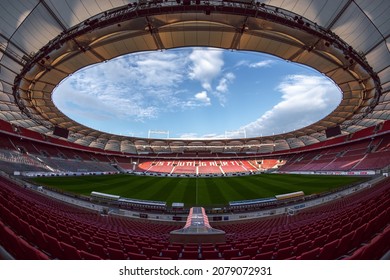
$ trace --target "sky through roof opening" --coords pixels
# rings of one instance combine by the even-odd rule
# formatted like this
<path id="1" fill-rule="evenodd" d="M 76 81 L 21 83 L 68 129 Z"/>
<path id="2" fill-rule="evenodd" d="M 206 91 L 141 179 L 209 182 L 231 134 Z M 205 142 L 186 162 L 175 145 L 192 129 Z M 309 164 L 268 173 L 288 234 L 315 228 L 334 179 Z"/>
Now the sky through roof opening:
<path id="1" fill-rule="evenodd" d="M 169 131 L 170 138 L 235 138 L 265 136 L 292 131 L 311 124 L 325 117 L 337 107 L 342 97 L 340 90 L 331 80 L 317 71 L 308 67 L 283 60 L 273 56 L 252 52 L 232 51 L 208 48 L 182 48 L 178 49 L 130 54 L 82 69 L 63 80 L 53 93 L 53 101 L 62 112 L 73 120 L 92 128 L 102 131 L 125 136 L 148 137 L 148 130 Z"/>

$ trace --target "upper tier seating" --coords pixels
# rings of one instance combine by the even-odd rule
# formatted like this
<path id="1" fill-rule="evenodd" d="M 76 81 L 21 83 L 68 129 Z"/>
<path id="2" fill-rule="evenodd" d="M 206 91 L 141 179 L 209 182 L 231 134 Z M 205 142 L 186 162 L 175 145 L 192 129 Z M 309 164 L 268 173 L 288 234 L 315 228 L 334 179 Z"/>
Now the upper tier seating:
<path id="1" fill-rule="evenodd" d="M 162 153 L 155 155 L 153 159 L 146 159 L 136 155 L 129 156 L 116 152 L 81 146 L 64 140 L 42 135 L 37 132 L 14 126 L 0 121 L 1 135 L 0 149 L 19 152 L 27 155 L 26 162 L 31 162 L 31 169 L 28 163 L 18 168 L 12 164 L 4 170 L 10 173 L 14 171 L 44 171 L 45 169 L 66 172 L 114 172 L 119 171 L 112 165 L 118 165 L 118 170 L 134 170 L 133 162 L 139 162 L 134 171 L 151 173 L 204 175 L 211 174 L 223 175 L 231 173 L 247 173 L 279 167 L 279 171 L 358 171 L 382 169 L 390 164 L 390 135 L 389 131 L 390 121 L 362 130 L 350 135 L 345 135 L 307 146 L 289 150 L 284 155 L 282 151 L 273 152 L 268 155 L 262 155 L 232 154 L 197 152 L 175 153 Z M 43 163 L 44 167 L 35 164 L 37 160 Z"/>
<path id="2" fill-rule="evenodd" d="M 286 158 L 287 163 L 280 168 L 281 171 L 346 171 L 369 170 L 374 170 L 383 168 L 390 165 L 390 139 L 390 134 L 385 134 L 387 135 L 372 139 L 371 138 L 350 143 L 348 142 L 340 146 L 334 147 L 330 147 L 317 151 L 305 152 L 291 156 Z"/>

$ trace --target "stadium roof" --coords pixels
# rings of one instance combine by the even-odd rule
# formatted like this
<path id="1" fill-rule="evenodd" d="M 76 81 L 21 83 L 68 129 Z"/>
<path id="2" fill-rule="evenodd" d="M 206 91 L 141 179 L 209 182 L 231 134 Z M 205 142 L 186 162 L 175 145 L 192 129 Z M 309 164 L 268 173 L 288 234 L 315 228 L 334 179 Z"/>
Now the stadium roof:
<path id="1" fill-rule="evenodd" d="M 179 152 L 185 150 L 222 152 L 230 147 L 231 151 L 268 152 L 270 147 L 275 150 L 284 150 L 312 144 L 326 139 L 325 129 L 340 125 L 344 134 L 351 133 L 390 119 L 390 1 L 336 0 L 332 1 L 314 0 L 223 1 L 171 0 L 136 1 L 118 0 L 103 1 L 87 0 L 1 0 L 0 9 L 0 118 L 18 126 L 24 127 L 51 136 L 55 126 L 66 128 L 71 132 L 68 141 L 109 150 L 127 152 Z M 146 139 L 126 137 L 104 133 L 84 126 L 73 121 L 57 109 L 52 100 L 52 92 L 59 82 L 82 67 L 105 61 L 124 54 L 148 50 L 170 49 L 185 46 L 208 46 L 237 50 L 249 50 L 267 53 L 313 67 L 336 82 L 343 93 L 343 97 L 339 106 L 327 117 L 307 127 L 287 133 L 273 136 L 243 139 L 202 140 Z"/>

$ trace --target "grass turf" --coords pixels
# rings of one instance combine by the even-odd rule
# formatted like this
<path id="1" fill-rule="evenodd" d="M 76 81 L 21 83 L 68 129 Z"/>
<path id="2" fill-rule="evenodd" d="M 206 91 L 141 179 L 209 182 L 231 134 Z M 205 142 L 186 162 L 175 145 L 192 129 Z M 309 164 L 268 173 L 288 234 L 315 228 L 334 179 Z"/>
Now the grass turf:
<path id="1" fill-rule="evenodd" d="M 186 206 L 211 206 L 226 205 L 229 201 L 255 199 L 259 198 L 272 197 L 275 195 L 299 191 L 303 191 L 306 195 L 325 192 L 335 188 L 352 184 L 365 179 L 361 177 L 329 176 L 307 175 L 277 174 L 263 174 L 254 176 L 234 177 L 192 178 L 182 177 L 178 178 L 174 177 L 158 177 L 123 175 L 93 176 L 65 177 L 43 177 L 31 179 L 34 183 L 59 189 L 64 191 L 78 194 L 87 195 L 94 191 L 118 195 L 123 197 L 147 200 L 164 201 L 169 205 L 173 202 L 184 202 Z"/>

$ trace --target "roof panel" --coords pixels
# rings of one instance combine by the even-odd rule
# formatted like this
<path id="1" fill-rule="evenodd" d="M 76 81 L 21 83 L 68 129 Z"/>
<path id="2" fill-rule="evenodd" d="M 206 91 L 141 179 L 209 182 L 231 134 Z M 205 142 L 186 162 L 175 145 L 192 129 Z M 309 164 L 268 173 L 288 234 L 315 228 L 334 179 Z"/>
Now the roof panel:
<path id="1" fill-rule="evenodd" d="M 383 37 L 387 37 L 390 33 L 390 16 L 389 18 L 390 11 L 390 7 L 386 1 L 372 1 L 360 0 L 356 0 L 357 5 L 362 9 L 367 16 L 374 24 L 377 29 L 382 33 Z"/>
<path id="2" fill-rule="evenodd" d="M 46 0 L 47 4 L 53 12 L 61 21 L 67 28 L 73 27 L 75 25 L 91 17 L 110 9 L 125 5 L 129 3 L 137 2 L 138 1 L 118 0 L 103 1 L 89 0 L 66 0 L 62 1 L 52 0 Z"/>
<path id="3" fill-rule="evenodd" d="M 5 92 L 0 91 L 0 101 L 8 102 L 12 102 L 14 101 L 9 94 L 3 93 Z"/>
<path id="4" fill-rule="evenodd" d="M 301 15 L 306 18 L 316 23 L 321 26 L 328 27 L 333 20 L 339 13 L 348 2 L 348 0 L 334 0 L 330 1 L 316 0 L 296 0 L 292 1 L 278 0 L 271 0 L 269 1 L 264 1 L 265 3 L 288 10 Z"/>
<path id="5" fill-rule="evenodd" d="M 4 49 L 5 51 L 8 45 L 8 41 L 4 38 L 0 36 L 0 60 L 0 62 L 4 54 L 3 51 Z"/>
<path id="6" fill-rule="evenodd" d="M 386 83 L 390 82 L 390 68 L 389 66 L 382 71 L 378 73 L 378 77 L 380 78 L 382 84 L 386 84 Z"/>
<path id="7" fill-rule="evenodd" d="M 4 81 L 10 84 L 13 84 L 14 79 L 16 75 L 15 73 L 10 70 L 11 69 L 16 72 L 18 70 L 22 67 L 14 65 L 17 64 L 5 55 L 1 60 L 1 66 L 6 65 L 7 65 L 7 67 L 1 67 L 0 70 L 0 80 L 3 81 Z M 9 68 L 8 66 L 13 66 L 16 68 Z"/>
<path id="8" fill-rule="evenodd" d="M 365 53 L 376 44 L 383 39 L 382 35 L 370 20 L 367 15 L 362 12 L 359 6 L 352 2 L 345 11 L 336 22 L 332 30 L 333 31 L 356 50 Z"/>
<path id="9" fill-rule="evenodd" d="M 0 11 L 1 9 L 0 18 L 1 34 L 5 35 L 6 37 L 10 38 L 15 31 L 24 21 L 28 17 L 30 13 L 39 2 L 38 0 L 27 0 L 23 1 L 7 0 L 2 0 L 0 3 Z"/>
<path id="10" fill-rule="evenodd" d="M 318 41 L 308 33 L 279 24 L 239 15 L 214 12 L 210 15 L 195 12 L 183 13 L 177 8 L 175 14 L 150 16 L 148 20 L 143 16 L 136 21 L 130 20 L 121 27 L 116 25 L 92 31 L 78 38 L 78 42 L 64 44 L 57 54 L 65 51 L 76 55 L 58 59 L 51 77 L 47 72 L 40 80 L 54 83 L 81 67 L 129 52 L 157 48 L 155 39 L 160 37 L 164 48 L 192 45 L 208 45 L 229 48 L 237 43 L 237 48 L 262 51 L 310 65 L 329 75 L 339 83 L 344 83 L 341 87 L 345 92 L 343 101 L 333 114 L 310 126 L 289 134 L 274 136 L 278 139 L 322 131 L 328 125 L 332 125 L 355 112 L 362 112 L 370 101 L 372 90 L 367 96 L 367 100 L 360 100 L 363 85 L 353 80 L 360 76 L 368 88 L 374 87 L 364 70 L 354 68 L 349 71 L 342 70 L 343 54 L 336 54 L 334 48 L 324 48 L 325 41 Z M 93 0 L 45 0 L 45 2 L 37 0 L 3 0 L 0 4 L 0 33 L 6 37 L 0 39 L 3 48 L 7 43 L 6 38 L 14 34 L 12 41 L 16 46 L 8 45 L 7 56 L 0 52 L 1 68 L 0 78 L 10 84 L 3 83 L 2 90 L 10 94 L 0 93 L 0 99 L 14 102 L 11 88 L 16 75 L 2 66 L 6 66 L 19 73 L 22 66 L 10 59 L 9 54 L 20 60 L 24 54 L 35 52 L 62 31 L 61 24 L 68 28 L 90 17 L 109 9 L 123 5 L 134 1 L 120 0 L 97 1 Z M 264 2 L 299 14 L 321 26 L 328 27 L 358 51 L 368 52 L 367 60 L 380 77 L 383 88 L 388 91 L 390 82 L 390 38 L 386 43 L 381 43 L 390 33 L 389 15 L 390 1 L 344 0 L 325 1 L 321 0 L 272 0 Z M 50 101 L 50 95 L 36 91 L 41 95 L 34 102 L 44 107 L 38 109 L 48 116 L 53 117 L 52 121 L 57 122 L 92 137 L 84 137 L 85 143 L 92 143 L 96 137 L 103 136 L 100 132 L 75 123 L 61 113 Z M 354 127 L 358 129 L 389 117 L 388 109 L 389 93 L 382 95 L 380 105 L 375 108 L 375 112 Z M 0 113 L 10 119 L 17 119 L 20 124 L 33 127 L 37 125 L 19 112 L 17 107 L 4 103 L 2 107 L 16 112 Z M 109 33 L 116 32 L 121 31 L 139 32 L 138 37 L 127 33 L 118 37 L 112 36 L 103 41 L 98 40 Z M 149 32 L 142 34 L 149 21 L 158 33 L 153 37 Z M 40 79 L 37 75 L 44 67 L 37 66 L 29 72 L 30 77 Z M 92 46 L 92 51 L 81 53 L 78 44 L 88 47 L 91 42 L 95 42 Z M 54 85 L 42 84 L 38 90 L 49 93 Z M 244 23 L 248 27 L 243 36 L 236 36 Z M 308 53 L 304 47 L 316 43 L 314 52 Z M 354 124 L 363 114 L 352 116 L 353 122 L 344 122 Z M 104 134 L 106 138 L 117 139 L 114 135 Z M 283 145 L 285 149 L 287 144 L 281 140 L 278 149 Z M 27 90 L 27 85 L 22 84 L 22 89 Z M 175 0 L 169 5 L 177 5 Z M 361 101 L 365 106 L 358 106 Z M 29 103 L 28 108 L 34 108 Z M 182 144 L 187 146 L 189 141 Z M 52 59 L 57 58 L 56 53 Z M 352 71 L 359 73 L 353 75 Z"/>
<path id="11" fill-rule="evenodd" d="M 324 26 L 326 29 L 330 25 L 334 18 L 340 13 L 343 8 L 348 2 L 348 0 L 341 0 L 343 1 L 337 0 L 330 1 L 316 0 L 308 1 L 307 10 L 303 14 L 303 16 L 311 20 L 316 23 L 320 26 Z M 295 11 L 299 14 L 302 13 L 299 11 Z"/>
<path id="12" fill-rule="evenodd" d="M 85 7 L 81 1 L 75 0 L 55 1 L 57 0 L 48 0 L 46 2 L 55 15 L 56 15 L 67 28 L 69 28 L 75 25 L 88 18 L 88 13 Z"/>
<path id="13" fill-rule="evenodd" d="M 390 44 L 390 40 L 389 38 L 389 42 L 380 44 L 374 49 L 366 55 L 366 57 L 368 61 L 373 67 L 373 68 L 376 72 L 380 72 L 381 71 L 390 64 L 390 54 L 389 50 Z"/>
<path id="14" fill-rule="evenodd" d="M 44 6 L 40 5 L 35 8 L 25 20 L 12 37 L 12 42 L 16 43 L 20 47 L 27 53 L 29 54 L 37 51 L 48 42 L 58 35 L 63 30 L 59 24 L 52 18 L 47 9 Z"/>

